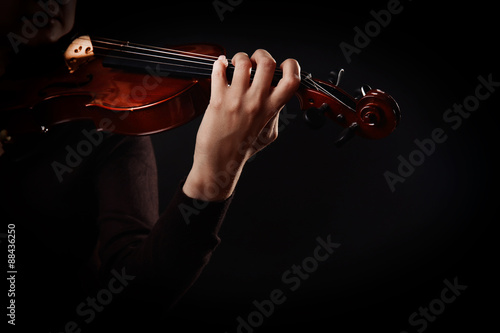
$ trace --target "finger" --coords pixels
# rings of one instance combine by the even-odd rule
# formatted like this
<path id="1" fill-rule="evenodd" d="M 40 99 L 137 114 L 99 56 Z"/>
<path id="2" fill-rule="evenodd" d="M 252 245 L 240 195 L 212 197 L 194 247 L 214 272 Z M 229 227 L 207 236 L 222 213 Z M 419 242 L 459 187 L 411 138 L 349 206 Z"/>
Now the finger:
<path id="1" fill-rule="evenodd" d="M 252 55 L 251 60 L 255 65 L 256 71 L 253 80 L 251 89 L 261 94 L 269 94 L 271 86 L 272 81 L 275 74 L 276 62 L 272 56 L 265 50 L 259 49 Z"/>
<path id="2" fill-rule="evenodd" d="M 288 59 L 282 63 L 280 67 L 283 73 L 282 77 L 273 91 L 271 95 L 271 100 L 272 104 L 278 109 L 282 108 L 290 99 L 299 87 L 300 83 L 300 66 L 296 60 L 292 59 Z"/>
<path id="3" fill-rule="evenodd" d="M 227 88 L 228 84 L 226 73 L 226 70 L 228 66 L 228 62 L 225 56 L 221 55 L 214 63 L 213 65 L 211 78 L 212 94 L 216 94 L 222 91 Z"/>
<path id="4" fill-rule="evenodd" d="M 243 91 L 247 90 L 250 85 L 250 75 L 252 67 L 252 64 L 247 54 L 242 52 L 235 55 L 232 59 L 232 63 L 235 67 L 233 77 L 231 84 L 231 87 L 235 89 L 239 89 Z"/>

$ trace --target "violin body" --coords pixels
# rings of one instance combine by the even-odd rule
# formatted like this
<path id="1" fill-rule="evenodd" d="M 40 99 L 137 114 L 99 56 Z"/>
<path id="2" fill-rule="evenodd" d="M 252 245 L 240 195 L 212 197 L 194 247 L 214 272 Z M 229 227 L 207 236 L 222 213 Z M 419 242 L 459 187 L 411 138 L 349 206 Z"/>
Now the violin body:
<path id="1" fill-rule="evenodd" d="M 8 135 L 45 131 L 55 125 L 69 121 L 84 120 L 92 120 L 98 129 L 128 135 L 147 135 L 174 128 L 190 121 L 202 113 L 208 105 L 210 96 L 210 81 L 203 79 L 169 77 L 168 73 L 159 72 L 154 66 L 148 67 L 146 72 L 127 70 L 104 66 L 102 57 L 95 57 L 71 74 L 63 61 L 51 77 L 41 76 L 0 81 L 1 100 L 0 119 L 9 119 Z M 183 51 L 196 52 L 217 56 L 225 51 L 218 46 L 206 44 L 180 46 L 176 49 Z"/>
<path id="2" fill-rule="evenodd" d="M 110 40 L 91 40 L 87 35 L 73 41 L 65 52 L 64 61 L 48 75 L 37 75 L 3 78 L 0 82 L 0 127 L 4 138 L 11 138 L 24 133 L 45 132 L 55 125 L 69 121 L 92 120 L 97 129 L 128 135 L 147 135 L 171 129 L 183 125 L 205 111 L 210 99 L 210 76 L 213 62 L 226 51 L 222 47 L 211 44 L 196 44 L 167 48 L 153 47 Z M 338 142 L 343 143 L 355 134 L 366 138 L 379 139 L 389 135 L 397 126 L 401 117 L 399 106 L 391 96 L 377 89 L 371 89 L 358 99 L 351 96 L 334 84 L 312 78 L 310 74 L 302 73 L 301 85 L 296 93 L 307 120 L 314 122 L 328 117 L 347 129 Z M 280 70 L 276 70 L 274 84 L 281 78 Z M 231 68 L 228 68 L 228 79 L 232 76 Z"/>

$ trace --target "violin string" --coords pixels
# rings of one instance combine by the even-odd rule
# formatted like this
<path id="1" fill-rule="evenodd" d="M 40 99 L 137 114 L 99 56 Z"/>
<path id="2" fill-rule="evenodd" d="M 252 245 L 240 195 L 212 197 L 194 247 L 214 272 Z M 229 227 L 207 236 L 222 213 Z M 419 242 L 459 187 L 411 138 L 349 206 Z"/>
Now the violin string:
<path id="1" fill-rule="evenodd" d="M 113 51 L 152 57 L 166 59 L 195 63 L 205 65 L 212 67 L 214 62 L 218 59 L 218 57 L 190 52 L 166 48 L 156 47 L 149 47 L 144 45 L 126 42 L 122 42 L 104 39 L 104 40 L 97 39 L 92 41 L 118 47 L 117 49 L 110 47 L 105 47 L 96 45 L 94 48 Z M 128 50 L 124 48 L 130 48 L 140 50 L 141 52 Z M 281 69 L 277 69 L 275 74 L 281 74 Z M 154 52 L 160 54 L 155 54 L 143 53 L 146 52 Z M 176 59 L 169 56 L 176 56 Z M 229 64 L 232 59 L 228 59 Z M 197 59 L 195 60 L 189 60 L 191 59 Z M 232 68 L 232 65 L 228 66 Z M 167 56 L 162 56 L 166 54 Z"/>
<path id="2" fill-rule="evenodd" d="M 111 39 L 102 38 L 100 39 L 93 39 L 94 42 L 104 43 L 120 47 L 120 48 L 127 47 L 139 49 L 146 51 L 151 51 L 166 54 L 178 56 L 180 55 L 196 59 L 203 59 L 212 58 L 214 61 L 209 61 L 204 64 L 208 65 L 213 66 L 213 64 L 218 58 L 217 56 L 213 56 L 174 49 L 158 47 L 156 46 L 148 46 L 136 43 L 124 42 Z M 120 51 L 124 52 L 125 50 L 120 50 L 108 48 L 108 50 Z M 277 69 L 276 72 L 280 73 L 282 69 Z M 180 58 L 178 59 L 174 59 L 177 60 L 184 61 L 184 59 Z M 142 54 L 148 56 L 154 56 L 152 55 Z M 228 59 L 229 63 L 233 59 Z M 106 49 L 103 47 L 99 47 L 97 48 Z M 310 82 L 315 83 L 314 80 Z M 125 51 L 130 53 L 130 51 Z"/>
<path id="3" fill-rule="evenodd" d="M 211 75 L 212 69 L 211 67 L 204 67 L 189 65 L 175 63 L 166 61 L 158 60 L 152 60 L 138 59 L 124 56 L 116 55 L 107 55 L 108 58 L 122 59 L 127 60 L 132 60 L 138 62 L 142 62 L 148 65 L 153 64 L 163 65 L 168 66 L 180 68 L 180 67 L 187 69 L 180 72 L 193 74 L 194 73 L 209 76 Z M 253 78 L 255 71 L 253 68 L 251 71 L 251 78 Z M 279 74 L 275 73 L 275 77 L 279 76 Z M 157 71 L 161 73 L 161 68 Z M 165 71 L 168 72 L 168 69 Z M 234 69 L 234 67 L 231 68 Z"/>
<path id="4" fill-rule="evenodd" d="M 108 55 L 109 57 L 140 61 L 157 64 L 175 66 L 204 71 L 209 71 L 210 75 L 214 63 L 219 57 L 204 54 L 200 54 L 192 52 L 153 46 L 148 46 L 140 44 L 100 38 L 102 39 L 93 39 L 93 43 L 110 45 L 106 47 L 94 44 L 94 48 L 125 53 L 135 55 L 155 58 L 165 60 L 171 60 L 206 66 L 202 67 L 172 63 L 161 61 L 148 61 L 140 59 L 114 55 Z M 301 73 L 301 84 L 310 89 L 314 89 L 323 93 L 330 97 L 334 97 L 332 94 L 312 79 L 311 75 L 306 73 Z M 275 71 L 275 76 L 283 74 L 280 68 Z M 128 50 L 124 48 L 134 49 L 139 51 Z M 119 48 L 113 48 L 109 46 L 114 46 Z M 227 62 L 231 62 L 230 58 Z M 230 68 L 234 68 L 231 64 Z"/>
<path id="5" fill-rule="evenodd" d="M 146 64 L 156 64 L 175 67 L 182 67 L 190 69 L 200 70 L 208 72 L 206 74 L 210 75 L 212 71 L 212 67 L 202 67 L 190 65 L 185 65 L 172 62 L 164 61 L 155 61 L 143 59 L 127 57 L 128 56 L 112 55 L 108 55 L 105 57 L 118 59 L 131 60 L 140 62 L 144 62 Z M 330 94 L 319 85 L 311 79 L 308 73 L 301 73 L 302 83 L 308 88 L 314 88 L 317 90 L 324 90 L 325 93 Z M 276 76 L 282 75 L 281 70 L 274 75 Z M 255 74 L 255 69 L 251 69 L 251 75 Z M 231 69 L 234 69 L 234 66 L 230 66 Z"/>
<path id="6" fill-rule="evenodd" d="M 113 51 L 130 54 L 134 55 L 143 56 L 154 58 L 164 59 L 169 60 L 174 60 L 184 62 L 204 65 L 208 66 L 212 66 L 214 61 L 210 62 L 205 62 L 199 61 L 183 58 L 175 58 L 175 57 L 159 55 L 129 50 L 125 50 L 121 49 L 117 50 L 112 48 L 99 46 L 94 46 L 94 49 L 99 49 L 104 50 Z M 178 56 L 180 55 L 175 55 Z M 188 57 L 191 58 L 193 57 Z"/>
<path id="7" fill-rule="evenodd" d="M 161 57 L 165 55 L 170 56 L 184 57 L 179 60 L 184 60 L 189 58 L 193 59 L 199 63 L 203 62 L 207 65 L 212 65 L 218 57 L 204 54 L 200 54 L 191 52 L 166 48 L 154 47 L 137 44 L 126 42 L 127 43 L 120 42 L 101 40 L 97 40 L 97 44 L 98 43 L 109 45 L 109 50 L 133 53 L 130 49 L 136 50 L 137 54 L 141 54 L 146 55 L 144 52 L 149 52 L 147 55 L 155 57 Z M 111 48 L 111 46 L 118 47 L 115 49 Z M 103 49 L 105 48 L 102 46 L 97 46 Z"/>
<path id="8" fill-rule="evenodd" d="M 207 62 L 202 64 L 213 66 L 213 64 L 219 57 L 190 52 L 166 48 L 146 46 L 144 45 L 126 42 L 126 43 L 113 40 L 93 40 L 100 43 L 104 43 L 120 47 L 120 50 L 98 46 L 98 48 L 103 49 L 112 50 L 122 52 L 135 53 L 121 48 L 126 47 L 137 49 L 145 51 L 150 51 L 157 52 L 161 54 L 165 54 L 177 56 L 181 56 L 200 60 L 202 59 L 213 58 Z M 169 59 L 169 57 L 162 57 L 157 55 L 153 55 L 147 54 L 141 52 L 137 52 L 134 54 L 156 57 L 160 58 Z M 189 61 L 182 58 L 171 58 L 180 61 Z M 277 74 L 281 74 L 281 69 L 276 69 Z M 195 63 L 201 64 L 201 62 L 197 61 L 191 61 Z M 228 59 L 229 63 L 233 59 Z"/>
<path id="9" fill-rule="evenodd" d="M 142 62 L 146 64 L 155 64 L 168 66 L 175 67 L 183 67 L 188 69 L 192 69 L 196 70 L 205 71 L 209 74 L 211 73 L 211 68 L 205 67 L 194 66 L 188 65 L 184 65 L 171 62 L 161 61 L 148 60 L 140 59 L 136 59 L 128 57 L 116 55 L 108 55 L 107 58 L 122 59 L 127 60 L 131 60 L 139 62 Z"/>
<path id="10" fill-rule="evenodd" d="M 176 67 L 181 67 L 186 68 L 189 70 L 200 71 L 204 75 L 210 76 L 212 69 L 212 64 L 210 64 L 210 67 L 202 67 L 190 65 L 185 65 L 161 60 L 161 61 L 156 60 L 156 61 L 141 59 L 133 58 L 124 56 L 114 55 L 107 55 L 107 57 L 112 58 L 138 61 L 143 62 L 147 64 L 155 64 Z M 301 84 L 307 88 L 314 89 L 323 93 L 326 95 L 334 98 L 334 96 L 320 85 L 314 81 L 308 73 L 301 73 Z M 254 69 L 251 70 L 252 78 L 255 73 Z M 274 75 L 278 76 L 281 74 L 279 72 Z M 230 68 L 235 69 L 232 65 Z M 173 60 L 178 60 L 177 58 Z"/>
<path id="11" fill-rule="evenodd" d="M 146 53 L 120 49 L 118 50 L 108 47 L 94 46 L 94 49 L 109 50 L 144 57 L 148 57 L 160 59 L 165 60 L 171 60 L 175 61 L 184 62 L 206 66 L 208 66 L 205 68 L 197 66 L 188 65 L 184 65 L 172 62 L 158 61 L 154 61 L 137 58 L 130 57 L 126 56 L 120 56 L 113 54 L 107 54 L 106 57 L 114 58 L 139 61 L 173 66 L 182 67 L 193 69 L 199 69 L 204 70 L 211 71 L 213 66 L 214 61 L 206 62 L 194 61 L 189 59 L 185 59 L 181 57 L 172 57 L 162 56 L 154 54 L 150 54 Z M 231 64 L 229 68 L 234 68 Z"/>
<path id="12" fill-rule="evenodd" d="M 123 50 L 117 50 L 110 48 L 106 48 L 97 46 L 97 48 L 107 50 L 111 50 L 118 51 L 124 53 L 137 55 L 156 58 L 164 60 L 172 60 L 183 61 L 196 64 L 202 65 L 206 65 L 208 67 L 202 67 L 190 65 L 185 65 L 171 62 L 163 61 L 154 61 L 123 56 L 113 55 L 108 55 L 108 57 L 120 59 L 131 60 L 139 61 L 147 63 L 163 65 L 188 68 L 196 70 L 207 71 L 207 73 L 202 74 L 210 75 L 213 66 L 213 62 L 206 63 L 195 61 L 188 60 L 180 58 L 164 57 L 165 56 L 152 55 L 140 52 L 131 51 Z M 333 97 L 330 92 L 329 92 L 320 85 L 313 80 L 308 73 L 301 73 L 302 83 L 307 88 L 314 89 L 320 91 L 329 96 Z M 281 70 L 277 70 L 276 75 L 280 75 Z M 230 67 L 234 68 L 233 66 Z"/>

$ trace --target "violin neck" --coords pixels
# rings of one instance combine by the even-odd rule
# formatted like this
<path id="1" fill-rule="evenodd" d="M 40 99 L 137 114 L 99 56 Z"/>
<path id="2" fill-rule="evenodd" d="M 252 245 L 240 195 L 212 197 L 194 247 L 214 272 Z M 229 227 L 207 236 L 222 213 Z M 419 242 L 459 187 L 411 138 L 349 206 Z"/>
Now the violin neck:
<path id="1" fill-rule="evenodd" d="M 218 55 L 211 55 L 189 52 L 178 49 L 162 48 L 105 39 L 92 39 L 93 54 L 103 57 L 103 65 L 107 67 L 139 71 L 158 76 L 167 76 L 184 78 L 203 79 L 208 79 L 211 77 L 213 64 L 218 59 Z M 281 78 L 282 74 L 281 70 L 277 69 L 274 74 L 272 83 L 275 87 Z M 227 71 L 227 78 L 230 83 L 234 73 L 234 66 L 229 64 Z M 253 68 L 251 74 L 251 80 L 256 72 Z M 88 41 L 84 39 L 85 46 L 88 47 Z M 207 47 L 216 48 L 211 45 Z"/>
<path id="2" fill-rule="evenodd" d="M 168 76 L 184 78 L 207 79 L 211 77 L 212 66 L 215 60 L 205 66 L 207 67 L 187 67 L 174 62 L 162 63 L 147 60 L 131 59 L 127 59 L 105 56 L 103 59 L 103 65 L 106 67 L 127 69 L 128 70 L 135 70 L 160 76 Z M 229 65 L 226 72 L 228 80 L 231 81 L 234 74 L 235 67 L 233 65 Z M 278 82 L 282 73 L 278 71 L 275 71 L 273 82 L 275 86 Z M 251 71 L 251 79 L 253 79 L 255 72 L 254 68 Z"/>

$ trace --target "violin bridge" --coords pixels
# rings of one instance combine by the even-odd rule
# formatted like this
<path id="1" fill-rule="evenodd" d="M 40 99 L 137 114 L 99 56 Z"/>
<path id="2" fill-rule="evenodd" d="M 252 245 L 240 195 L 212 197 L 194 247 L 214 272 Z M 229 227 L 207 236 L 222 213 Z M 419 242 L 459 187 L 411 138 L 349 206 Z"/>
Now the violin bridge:
<path id="1" fill-rule="evenodd" d="M 90 38 L 88 35 L 84 35 L 77 38 L 72 42 L 66 50 L 64 54 L 65 61 L 68 68 L 71 73 L 75 72 L 82 64 L 86 63 L 92 59 L 94 55 L 94 49 Z"/>

